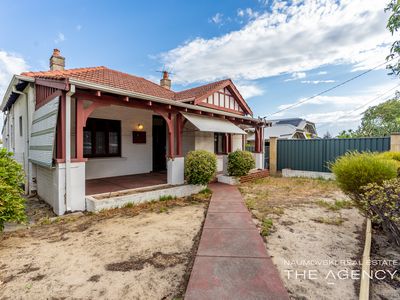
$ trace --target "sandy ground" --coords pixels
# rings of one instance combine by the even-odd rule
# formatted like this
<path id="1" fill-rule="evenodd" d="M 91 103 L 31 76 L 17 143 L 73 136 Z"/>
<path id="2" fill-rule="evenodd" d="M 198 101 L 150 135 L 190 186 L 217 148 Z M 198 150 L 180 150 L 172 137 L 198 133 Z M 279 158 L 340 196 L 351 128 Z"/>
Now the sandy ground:
<path id="1" fill-rule="evenodd" d="M 270 178 L 243 185 L 240 188 L 248 206 L 262 229 L 262 220 L 272 220 L 273 227 L 269 235 L 265 237 L 267 249 L 279 271 L 292 299 L 307 299 L 311 300 L 334 299 L 358 299 L 359 280 L 345 278 L 359 270 L 359 261 L 361 257 L 363 246 L 363 236 L 364 219 L 355 208 L 341 208 L 336 210 L 328 209 L 317 202 L 332 203 L 350 200 L 342 193 L 333 181 L 316 180 L 297 178 Z"/>
<path id="2" fill-rule="evenodd" d="M 345 209 L 340 212 L 344 221 L 340 226 L 319 223 L 312 220 L 321 216 L 334 218 L 335 214 L 312 204 L 289 208 L 284 210 L 284 214 L 274 222 L 275 231 L 268 237 L 266 243 L 268 251 L 279 270 L 282 278 L 291 296 L 295 299 L 358 299 L 358 292 L 354 284 L 359 285 L 357 280 L 343 278 L 352 270 L 359 269 L 358 265 L 343 263 L 342 260 L 358 260 L 358 255 L 361 250 L 360 235 L 363 225 L 363 219 L 356 209 Z"/>
<path id="3" fill-rule="evenodd" d="M 76 220 L 68 223 L 46 225 L 5 235 L 0 243 L 0 299 L 170 299 L 180 292 L 195 239 L 198 234 L 204 219 L 205 204 L 171 208 L 161 212 L 146 212 L 135 216 L 121 215 L 105 218 L 97 218 L 90 222 Z"/>

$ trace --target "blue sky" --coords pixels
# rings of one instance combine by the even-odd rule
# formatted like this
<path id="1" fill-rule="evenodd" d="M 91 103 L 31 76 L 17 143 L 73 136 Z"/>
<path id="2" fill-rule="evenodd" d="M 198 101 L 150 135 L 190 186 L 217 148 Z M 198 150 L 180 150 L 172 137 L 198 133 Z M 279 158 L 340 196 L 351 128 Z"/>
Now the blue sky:
<path id="1" fill-rule="evenodd" d="M 328 130 L 334 134 L 342 129 L 353 128 L 358 125 L 361 112 L 371 105 L 377 104 L 393 94 L 395 90 L 390 90 L 399 83 L 397 79 L 389 76 L 383 67 L 331 92 L 278 114 L 270 115 L 275 112 L 343 81 L 383 62 L 393 39 L 385 27 L 388 15 L 384 13 L 385 1 L 367 0 L 355 0 L 229 1 L 112 1 L 16 1 L 2 0 L 0 12 L 0 98 L 4 92 L 13 73 L 19 73 L 25 70 L 48 70 L 48 60 L 53 48 L 59 48 L 65 57 L 68 68 L 102 65 L 157 81 L 161 75 L 156 71 L 165 68 L 172 71 L 173 89 L 178 90 L 227 77 L 232 78 L 253 109 L 255 116 L 266 116 L 270 118 L 303 117 L 315 122 L 321 136 Z M 375 97 L 382 93 L 382 97 L 370 102 Z"/>

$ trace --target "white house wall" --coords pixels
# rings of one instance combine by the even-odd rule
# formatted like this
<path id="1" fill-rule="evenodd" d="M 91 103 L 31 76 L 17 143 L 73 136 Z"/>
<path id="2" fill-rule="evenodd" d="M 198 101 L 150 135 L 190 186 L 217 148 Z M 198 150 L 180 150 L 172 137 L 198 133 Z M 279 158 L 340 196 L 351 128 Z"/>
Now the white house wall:
<path id="1" fill-rule="evenodd" d="M 8 151 L 14 152 L 14 157 L 22 166 L 25 174 L 26 186 L 26 193 L 31 192 L 35 187 L 32 178 L 33 168 L 28 159 L 27 141 L 30 136 L 30 131 L 32 124 L 33 113 L 35 109 L 35 96 L 33 87 L 29 85 L 25 88 L 24 92 L 27 96 L 20 95 L 10 110 L 5 126 L 3 139 L 6 143 L 4 145 Z M 22 135 L 20 135 L 20 123 L 19 118 L 22 117 Z M 27 100 L 28 102 L 28 108 L 27 105 Z"/>
<path id="2" fill-rule="evenodd" d="M 86 164 L 86 179 L 92 179 L 106 177 L 120 176 L 133 174 L 148 173 L 152 171 L 152 112 L 148 110 L 142 110 L 117 106 L 109 106 L 96 109 L 89 117 L 116 120 L 121 120 L 121 157 L 93 158 L 89 158 Z M 146 134 L 146 144 L 132 144 L 132 131 L 137 130 L 138 123 L 143 124 Z"/>
<path id="3" fill-rule="evenodd" d="M 232 136 L 232 151 L 241 150 L 243 150 L 243 137 L 245 136 L 236 134 Z"/>

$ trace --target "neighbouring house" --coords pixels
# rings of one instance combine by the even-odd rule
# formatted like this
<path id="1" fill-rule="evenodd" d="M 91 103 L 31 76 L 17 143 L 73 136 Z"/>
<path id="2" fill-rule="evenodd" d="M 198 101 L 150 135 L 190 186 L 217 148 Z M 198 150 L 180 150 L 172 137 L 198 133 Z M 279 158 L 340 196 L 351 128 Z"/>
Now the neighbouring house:
<path id="1" fill-rule="evenodd" d="M 278 119 L 270 121 L 270 127 L 265 128 L 264 132 L 265 158 L 264 167 L 268 169 L 269 159 L 269 143 L 270 137 L 276 137 L 280 139 L 311 139 L 318 138 L 315 123 L 306 120 L 301 118 L 288 118 L 286 119 Z M 250 147 L 247 148 L 253 149 L 255 144 L 256 137 L 254 129 L 248 129 L 248 135 L 247 140 Z"/>
<path id="2" fill-rule="evenodd" d="M 277 137 L 281 139 L 309 139 L 318 138 L 315 123 L 306 120 L 301 118 L 289 118 L 285 119 L 270 120 L 271 126 L 264 130 L 264 138 L 265 142 L 268 142 L 270 137 Z M 250 131 L 248 139 L 249 142 L 254 141 L 254 133 L 251 129 Z"/>
<path id="3" fill-rule="evenodd" d="M 159 184 L 184 185 L 184 157 L 191 150 L 203 149 L 218 154 L 218 172 L 224 171 L 227 153 L 246 146 L 246 134 L 244 130 L 253 129 L 256 137 L 254 155 L 258 169 L 263 167 L 263 133 L 266 122 L 254 117 L 250 108 L 232 81 L 228 79 L 177 92 L 172 90 L 168 73 L 164 72 L 159 85 L 143 78 L 113 70 L 103 66 L 72 69 L 65 69 L 65 59 L 56 48 L 50 59 L 50 71 L 28 72 L 13 76 L 1 105 L 5 118 L 2 134 L 4 147 L 13 152 L 16 160 L 22 164 L 26 175 L 25 193 L 35 193 L 51 205 L 57 214 L 86 209 L 85 197 L 89 195 Z"/>

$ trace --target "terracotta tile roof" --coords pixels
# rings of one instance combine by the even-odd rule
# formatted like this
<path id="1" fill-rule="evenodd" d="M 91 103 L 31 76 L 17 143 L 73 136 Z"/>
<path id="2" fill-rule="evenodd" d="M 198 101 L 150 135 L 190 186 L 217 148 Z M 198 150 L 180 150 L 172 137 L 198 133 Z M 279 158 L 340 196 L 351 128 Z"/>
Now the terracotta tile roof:
<path id="1" fill-rule="evenodd" d="M 168 99 L 173 99 L 176 94 L 172 91 L 164 88 L 157 84 L 143 78 L 110 69 L 101 65 L 100 67 L 93 67 L 72 69 L 52 71 L 34 72 L 26 72 L 21 74 L 21 75 L 39 78 L 58 79 L 73 78 L 79 80 L 91 82 L 125 90 Z"/>
<path id="2" fill-rule="evenodd" d="M 218 90 L 225 86 L 232 81 L 228 80 L 230 79 L 227 79 L 223 80 L 204 85 L 186 90 L 179 92 L 177 92 L 175 96 L 175 100 L 183 100 L 193 98 L 197 98 L 208 93 L 213 90 Z"/>
<path id="3" fill-rule="evenodd" d="M 190 89 L 177 92 L 166 89 L 155 83 L 144 78 L 113 70 L 103 66 L 93 67 L 60 70 L 32 72 L 25 72 L 20 75 L 38 78 L 51 79 L 70 79 L 70 78 L 121 89 L 131 92 L 135 92 L 157 97 L 173 100 L 181 101 L 187 99 L 193 99 L 197 100 L 213 91 L 216 91 L 230 84 L 239 95 L 248 111 L 251 112 L 244 100 L 240 95 L 230 79 L 221 80 Z"/>

